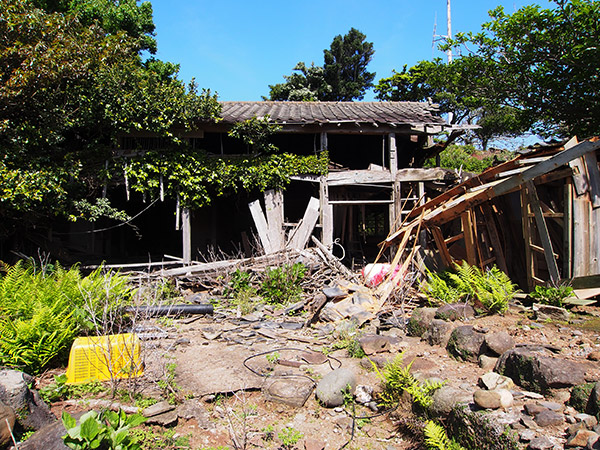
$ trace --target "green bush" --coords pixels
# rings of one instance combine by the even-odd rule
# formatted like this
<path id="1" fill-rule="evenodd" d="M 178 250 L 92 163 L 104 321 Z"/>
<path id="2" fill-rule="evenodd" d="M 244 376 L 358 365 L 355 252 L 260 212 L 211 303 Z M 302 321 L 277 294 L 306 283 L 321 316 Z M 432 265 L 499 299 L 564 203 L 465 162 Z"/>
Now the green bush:
<path id="1" fill-rule="evenodd" d="M 20 262 L 13 266 L 3 266 L 3 273 L 0 277 L 0 365 L 21 369 L 36 375 L 52 364 L 64 362 L 73 341 L 77 335 L 89 333 L 111 307 L 118 307 L 119 302 L 130 299 L 133 290 L 128 286 L 126 277 L 112 273 L 105 274 L 99 269 L 86 277 L 82 277 L 77 267 L 66 269 L 58 265 L 47 268 L 40 268 Z"/>
<path id="2" fill-rule="evenodd" d="M 470 145 L 459 145 L 453 144 L 440 153 L 440 167 L 448 169 L 460 169 L 464 172 L 469 172 L 478 173 L 482 172 L 493 165 L 495 160 L 502 162 L 512 158 L 513 154 L 508 151 L 504 151 L 500 152 L 494 156 L 476 150 L 474 146 Z M 435 159 L 431 159 L 425 162 L 424 167 L 435 167 Z"/>
<path id="3" fill-rule="evenodd" d="M 559 307 L 563 306 L 565 300 L 574 295 L 573 287 L 567 285 L 551 286 L 540 286 L 536 286 L 534 291 L 529 294 L 530 297 L 541 303 Z"/>
<path id="4" fill-rule="evenodd" d="M 306 273 L 307 269 L 302 263 L 296 263 L 292 265 L 286 264 L 280 267 L 274 268 L 266 268 L 260 290 L 260 294 L 266 302 L 273 304 L 286 304 L 300 301 L 303 290 L 300 284 Z"/>
<path id="5" fill-rule="evenodd" d="M 432 303 L 454 303 L 460 301 L 469 301 L 477 306 L 476 301 L 480 303 L 484 310 L 489 313 L 502 313 L 507 310 L 509 301 L 513 298 L 516 291 L 516 286 L 507 275 L 495 266 L 486 270 L 482 270 L 463 261 L 462 265 L 455 264 L 454 270 L 437 273 L 428 272 L 428 278 L 419 288 L 427 295 Z"/>

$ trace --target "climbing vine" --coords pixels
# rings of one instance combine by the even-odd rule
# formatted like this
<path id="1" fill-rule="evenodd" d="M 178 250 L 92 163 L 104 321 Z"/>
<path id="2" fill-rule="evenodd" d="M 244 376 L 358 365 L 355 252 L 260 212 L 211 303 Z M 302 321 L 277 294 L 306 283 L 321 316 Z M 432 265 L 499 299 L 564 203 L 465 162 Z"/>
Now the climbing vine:
<path id="1" fill-rule="evenodd" d="M 285 153 L 255 156 L 218 157 L 212 156 L 200 150 L 166 152 L 149 152 L 121 162 L 125 165 L 125 171 L 130 189 L 149 195 L 154 198 L 158 197 L 162 188 L 165 196 L 175 197 L 179 195 L 182 206 L 197 208 L 210 204 L 213 198 L 237 193 L 241 190 L 249 191 L 256 190 L 262 192 L 268 189 L 284 188 L 290 181 L 291 176 L 303 174 L 323 175 L 327 173 L 329 159 L 327 151 L 316 155 L 302 156 Z"/>

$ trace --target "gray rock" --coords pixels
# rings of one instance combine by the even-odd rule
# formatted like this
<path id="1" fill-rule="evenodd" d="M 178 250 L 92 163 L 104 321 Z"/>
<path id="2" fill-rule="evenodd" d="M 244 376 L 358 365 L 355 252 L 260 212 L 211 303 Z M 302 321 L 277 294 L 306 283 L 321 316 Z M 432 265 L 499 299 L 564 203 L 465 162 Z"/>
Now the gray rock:
<path id="1" fill-rule="evenodd" d="M 207 412 L 203 406 L 202 402 L 196 399 L 187 399 L 180 405 L 176 409 L 177 416 L 182 419 L 189 420 L 193 419 L 197 422 L 199 427 L 205 429 L 210 429 L 214 427 L 210 421 L 209 416 Z"/>
<path id="2" fill-rule="evenodd" d="M 584 423 L 587 428 L 591 429 L 597 425 L 598 421 L 596 417 L 588 414 L 583 413 L 579 413 L 575 415 L 575 418 L 578 423 L 579 422 Z"/>
<path id="3" fill-rule="evenodd" d="M 461 403 L 466 404 L 470 402 L 472 397 L 469 393 L 455 387 L 449 385 L 445 385 L 435 391 L 432 397 L 433 401 L 428 411 L 434 417 L 446 417 L 456 405 Z"/>
<path id="4" fill-rule="evenodd" d="M 499 332 L 486 334 L 485 339 L 485 343 L 487 348 L 492 353 L 499 356 L 515 347 L 515 343 L 512 337 L 507 333 L 503 331 Z"/>
<path id="5" fill-rule="evenodd" d="M 554 444 L 551 440 L 546 437 L 537 437 L 530 442 L 528 447 L 527 448 L 527 449 L 532 450 L 549 450 L 554 448 Z"/>
<path id="6" fill-rule="evenodd" d="M 539 413 L 543 410 L 545 409 L 545 408 L 536 403 L 528 403 L 524 405 L 524 409 L 525 413 L 531 416 L 533 416 Z"/>
<path id="7" fill-rule="evenodd" d="M 505 409 L 513 405 L 513 396 L 507 389 L 489 390 L 482 390 L 484 389 L 475 391 L 473 397 L 475 404 L 484 409 L 494 409 L 503 408 Z"/>
<path id="8" fill-rule="evenodd" d="M 148 418 L 174 410 L 175 406 L 170 404 L 166 401 L 161 401 L 144 409 L 141 414 Z"/>
<path id="9" fill-rule="evenodd" d="M 388 337 L 374 334 L 368 334 L 361 336 L 357 339 L 363 350 L 366 355 L 372 355 L 377 353 L 388 352 L 390 349 L 390 343 Z"/>
<path id="10" fill-rule="evenodd" d="M 423 339 L 427 341 L 431 345 L 439 345 L 445 347 L 449 339 L 451 333 L 454 328 L 452 324 L 442 319 L 433 319 L 430 324 L 427 330 L 423 335 Z"/>
<path id="11" fill-rule="evenodd" d="M 564 308 L 554 306 L 550 305 L 540 304 L 533 304 L 532 307 L 534 315 L 537 320 L 547 320 L 547 319 L 563 321 L 568 321 L 570 317 L 570 313 Z"/>
<path id="12" fill-rule="evenodd" d="M 319 382 L 316 388 L 316 395 L 319 401 L 326 407 L 336 407 L 342 405 L 344 402 L 344 391 L 350 386 L 352 395 L 356 387 L 356 379 L 355 375 L 351 370 L 342 368 L 343 369 L 337 369 L 325 375 Z"/>
<path id="13" fill-rule="evenodd" d="M 534 416 L 534 419 L 538 426 L 543 427 L 556 426 L 563 425 L 564 421 L 564 417 L 562 414 L 546 409 L 544 409 Z"/>
<path id="14" fill-rule="evenodd" d="M 446 304 L 439 307 L 436 312 L 435 318 L 450 321 L 462 320 L 471 318 L 475 317 L 475 312 L 473 308 L 470 304 L 466 303 L 455 303 L 453 304 Z"/>
<path id="15" fill-rule="evenodd" d="M 172 410 L 172 411 L 165 412 L 148 418 L 145 423 L 149 425 L 159 425 L 165 427 L 176 424 L 178 419 L 177 411 Z"/>
<path id="16" fill-rule="evenodd" d="M 14 427 L 16 420 L 16 415 L 14 411 L 10 406 L 0 403 L 0 448 L 12 441 L 11 440 L 11 431 Z"/>
<path id="17" fill-rule="evenodd" d="M 62 437 L 67 433 L 61 421 L 55 421 L 55 422 L 47 425 L 33 434 L 24 442 L 19 445 L 19 450 L 70 450 L 63 442 Z M 78 415 L 81 416 L 83 412 Z"/>
<path id="18" fill-rule="evenodd" d="M 594 443 L 598 440 L 599 436 L 598 434 L 592 431 L 584 429 L 579 429 L 575 434 L 568 437 L 565 447 L 586 447 L 590 438 Z"/>
<path id="19" fill-rule="evenodd" d="M 426 332 L 435 316 L 436 308 L 416 308 L 413 312 L 411 316 L 407 325 L 407 334 L 411 336 L 422 336 Z"/>
<path id="20" fill-rule="evenodd" d="M 498 358 L 492 357 L 485 355 L 480 355 L 478 359 L 479 368 L 480 367 L 484 370 L 489 371 L 493 370 L 497 362 Z"/>
<path id="21" fill-rule="evenodd" d="M 511 390 L 514 386 L 514 382 L 509 378 L 505 376 L 498 374 L 494 372 L 488 372 L 480 377 L 478 381 L 478 385 L 488 390 L 502 389 L 506 389 Z"/>
<path id="22" fill-rule="evenodd" d="M 314 384 L 309 379 L 296 377 L 290 378 L 285 378 L 273 377 L 268 379 L 262 389 L 262 393 L 267 400 L 285 404 L 294 407 L 302 407 L 312 392 Z"/>
<path id="23" fill-rule="evenodd" d="M 342 298 L 348 295 L 347 291 L 342 289 L 338 286 L 334 286 L 336 287 L 330 287 L 322 289 L 323 294 L 329 299 L 333 299 Z"/>
<path id="24" fill-rule="evenodd" d="M 373 387 L 364 385 L 358 385 L 355 390 L 355 399 L 357 403 L 368 405 L 373 399 L 372 396 L 374 390 Z"/>
<path id="25" fill-rule="evenodd" d="M 19 371 L 6 369 L 8 370 L 0 370 L 0 401 L 14 410 L 17 417 L 17 422 L 26 430 L 38 430 L 56 421 L 56 417 L 52 414 L 50 410 L 40 397 L 37 391 L 30 390 L 28 386 L 33 385 L 35 380 L 31 376 Z"/>
<path id="26" fill-rule="evenodd" d="M 477 363 L 479 355 L 481 354 L 484 347 L 485 334 L 475 331 L 472 326 L 460 326 L 454 329 L 452 332 L 446 347 L 447 351 L 456 358 L 471 362 Z"/>
<path id="27" fill-rule="evenodd" d="M 533 440 L 536 436 L 536 432 L 530 429 L 525 429 L 519 432 L 519 438 L 521 442 L 529 442 Z"/>
<path id="28" fill-rule="evenodd" d="M 585 383 L 585 366 L 568 360 L 552 357 L 550 351 L 542 347 L 519 347 L 504 353 L 499 359 L 495 367 L 495 371 L 511 378 L 517 384 L 527 389 L 537 392 L 544 392 L 549 389 L 569 387 Z"/>

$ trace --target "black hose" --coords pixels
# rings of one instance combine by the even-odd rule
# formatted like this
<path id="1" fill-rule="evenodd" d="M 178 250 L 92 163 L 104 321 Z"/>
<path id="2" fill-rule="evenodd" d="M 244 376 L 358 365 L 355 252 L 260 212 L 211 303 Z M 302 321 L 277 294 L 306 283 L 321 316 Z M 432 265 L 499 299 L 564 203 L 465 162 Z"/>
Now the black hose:
<path id="1" fill-rule="evenodd" d="M 181 304 L 177 305 L 146 306 L 129 307 L 125 308 L 125 312 L 138 314 L 150 317 L 165 316 L 187 315 L 204 314 L 213 314 L 214 308 L 212 304 L 197 304 L 193 305 L 185 304 Z"/>

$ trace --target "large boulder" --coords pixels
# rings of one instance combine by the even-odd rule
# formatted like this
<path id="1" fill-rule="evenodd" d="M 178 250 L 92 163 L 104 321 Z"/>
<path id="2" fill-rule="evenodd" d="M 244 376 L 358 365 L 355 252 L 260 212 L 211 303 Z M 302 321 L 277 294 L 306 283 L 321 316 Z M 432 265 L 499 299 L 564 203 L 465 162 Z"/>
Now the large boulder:
<path id="1" fill-rule="evenodd" d="M 35 383 L 33 377 L 22 372 L 14 370 L 0 370 L 0 402 L 4 403 L 12 408 L 16 414 L 18 423 L 26 430 L 38 430 L 49 424 L 57 420 L 48 407 L 40 397 L 37 391 L 28 388 Z"/>
<path id="2" fill-rule="evenodd" d="M 14 411 L 11 407 L 4 404 L 0 402 L 0 449 L 11 441 L 11 431 L 14 427 L 16 420 L 16 416 Z"/>
<path id="3" fill-rule="evenodd" d="M 551 352 L 543 347 L 528 346 L 516 348 L 504 353 L 499 359 L 495 367 L 495 371 L 511 378 L 518 385 L 535 392 L 545 392 L 549 389 L 571 387 L 585 383 L 585 367 L 578 363 L 560 358 L 553 357 Z"/>
<path id="4" fill-rule="evenodd" d="M 411 316 L 407 325 L 407 334 L 411 336 L 422 336 L 426 332 L 435 316 L 437 309 L 435 308 L 416 308 L 413 312 Z"/>
<path id="5" fill-rule="evenodd" d="M 446 304 L 439 307 L 436 311 L 435 318 L 450 321 L 463 320 L 473 318 L 475 317 L 475 310 L 470 304 L 466 303 L 454 303 L 450 304 Z"/>
<path id="6" fill-rule="evenodd" d="M 351 370 L 342 368 L 343 369 L 337 369 L 325 375 L 318 383 L 316 389 L 316 395 L 319 401 L 326 407 L 335 407 L 343 405 L 344 401 L 344 393 L 349 389 L 352 396 L 356 387 L 356 376 Z"/>
<path id="7" fill-rule="evenodd" d="M 445 347 L 449 339 L 451 333 L 454 327 L 451 323 L 441 319 L 433 319 L 431 322 L 429 327 L 422 337 L 431 345 L 439 345 Z"/>
<path id="8" fill-rule="evenodd" d="M 459 404 L 468 404 L 471 400 L 472 396 L 467 392 L 454 386 L 444 385 L 435 391 L 432 396 L 432 403 L 427 412 L 431 417 L 441 417 L 445 418 L 452 410 L 455 407 Z"/>
<path id="9" fill-rule="evenodd" d="M 499 356 L 515 347 L 515 341 L 506 331 L 497 332 L 486 334 L 485 339 L 486 348 L 491 352 L 489 353 Z"/>
<path id="10" fill-rule="evenodd" d="M 455 328 L 452 332 L 446 346 L 447 351 L 456 358 L 475 363 L 477 363 L 479 355 L 483 353 L 484 346 L 485 334 L 477 331 L 471 326 L 467 325 Z"/>

